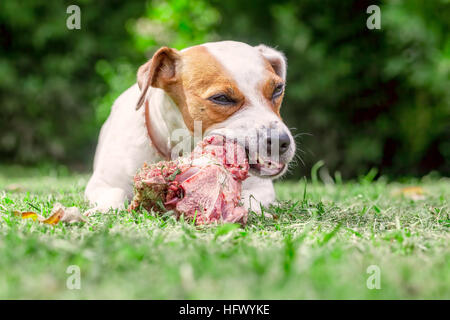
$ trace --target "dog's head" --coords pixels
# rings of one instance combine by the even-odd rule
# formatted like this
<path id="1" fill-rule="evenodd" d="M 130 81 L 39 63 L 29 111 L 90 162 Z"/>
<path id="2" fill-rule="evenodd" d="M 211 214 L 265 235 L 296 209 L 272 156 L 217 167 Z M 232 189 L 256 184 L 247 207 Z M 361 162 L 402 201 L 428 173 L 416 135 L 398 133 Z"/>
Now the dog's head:
<path id="1" fill-rule="evenodd" d="M 283 54 L 271 48 L 261 45 L 254 47 L 239 42 L 225 41 L 199 45 L 179 51 L 166 47 L 159 49 L 149 62 L 140 67 L 138 74 L 138 83 L 142 93 L 137 106 L 143 105 L 149 86 L 163 89 L 172 99 L 179 108 L 188 129 L 194 131 L 194 121 L 200 121 L 204 135 L 217 134 L 240 141 L 245 145 L 250 161 L 252 173 L 264 177 L 274 178 L 282 175 L 295 154 L 295 145 L 292 135 L 280 117 L 280 109 L 284 93 L 286 74 L 286 60 Z"/>

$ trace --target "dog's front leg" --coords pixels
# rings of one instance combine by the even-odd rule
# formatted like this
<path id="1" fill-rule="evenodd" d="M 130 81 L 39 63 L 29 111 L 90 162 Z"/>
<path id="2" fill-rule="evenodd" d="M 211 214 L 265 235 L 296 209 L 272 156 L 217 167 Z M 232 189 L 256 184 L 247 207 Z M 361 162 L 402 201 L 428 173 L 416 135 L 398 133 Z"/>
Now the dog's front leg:
<path id="1" fill-rule="evenodd" d="M 275 193 L 272 180 L 268 179 L 263 179 L 255 176 L 251 176 L 243 182 L 242 189 L 242 195 L 241 197 L 244 203 L 244 206 L 250 210 L 261 213 L 261 206 L 266 207 L 270 204 L 275 201 Z"/>
<path id="2" fill-rule="evenodd" d="M 119 209 L 120 210 L 124 209 L 124 204 L 127 199 L 130 199 L 130 191 L 122 188 L 109 186 L 98 179 L 94 176 L 89 182 L 85 193 L 87 198 L 94 207 L 87 211 L 85 215 L 89 215 L 96 212 L 101 213 L 105 213 L 112 212 L 111 210 Z"/>

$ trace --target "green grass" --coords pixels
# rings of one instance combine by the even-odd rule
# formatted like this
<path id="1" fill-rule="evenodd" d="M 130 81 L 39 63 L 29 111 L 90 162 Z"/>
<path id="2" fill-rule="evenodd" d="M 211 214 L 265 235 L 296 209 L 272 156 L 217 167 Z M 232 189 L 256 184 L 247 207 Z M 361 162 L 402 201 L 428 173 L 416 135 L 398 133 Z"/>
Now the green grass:
<path id="1" fill-rule="evenodd" d="M 0 168 L 0 298 L 31 299 L 103 298 L 182 299 L 343 299 L 351 298 L 376 299 L 432 298 L 450 299 L 449 201 L 450 197 L 450 179 L 425 178 L 404 184 L 388 183 L 383 179 L 373 182 L 370 177 L 354 182 L 323 185 L 314 179 L 305 186 L 304 181 L 276 183 L 276 188 L 280 203 L 266 210 L 275 215 L 275 219 L 267 219 L 251 212 L 246 228 L 237 228 L 233 225 L 201 227 L 195 227 L 186 222 L 177 222 L 171 217 L 157 217 L 147 213 L 132 215 L 124 211 L 114 214 L 92 216 L 87 224 L 49 226 L 28 220 L 20 220 L 12 214 L 12 210 L 41 210 L 42 214 L 48 215 L 55 202 L 87 209 L 87 204 L 83 199 L 83 191 L 88 176 L 71 174 L 62 169 L 24 169 L 20 167 L 4 166 Z M 405 185 L 419 185 L 426 191 L 426 200 L 415 201 L 392 193 Z M 81 269 L 81 290 L 66 289 L 67 267 L 75 264 Z M 366 283 L 368 278 L 367 267 L 377 265 L 381 272 L 381 289 L 368 290 Z"/>

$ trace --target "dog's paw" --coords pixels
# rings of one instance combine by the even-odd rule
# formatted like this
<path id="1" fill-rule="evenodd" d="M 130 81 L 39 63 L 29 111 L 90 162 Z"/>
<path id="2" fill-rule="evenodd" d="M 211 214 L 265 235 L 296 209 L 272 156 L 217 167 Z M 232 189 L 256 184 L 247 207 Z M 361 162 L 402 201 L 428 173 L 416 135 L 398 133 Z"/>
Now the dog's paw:
<path id="1" fill-rule="evenodd" d="M 98 213 L 102 214 L 113 213 L 117 211 L 114 209 L 122 210 L 125 208 L 124 203 L 127 197 L 125 191 L 119 188 L 98 188 L 94 194 L 95 196 L 89 199 L 93 207 L 84 213 L 85 216 L 89 216 Z"/>

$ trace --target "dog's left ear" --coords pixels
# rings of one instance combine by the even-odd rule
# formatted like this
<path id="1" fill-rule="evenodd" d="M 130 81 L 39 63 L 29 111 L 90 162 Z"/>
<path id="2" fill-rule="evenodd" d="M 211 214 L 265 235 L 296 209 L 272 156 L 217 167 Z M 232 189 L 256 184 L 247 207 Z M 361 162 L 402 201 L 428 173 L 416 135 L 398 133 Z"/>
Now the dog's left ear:
<path id="1" fill-rule="evenodd" d="M 284 81 L 286 80 L 287 60 L 284 54 L 281 52 L 262 44 L 259 45 L 255 47 L 269 62 L 277 75 L 281 77 Z"/>
<path id="2" fill-rule="evenodd" d="M 141 95 L 136 106 L 136 111 L 141 107 L 145 100 L 149 86 L 152 86 L 156 88 L 166 89 L 168 85 L 169 85 L 177 81 L 177 65 L 180 59 L 179 52 L 173 48 L 163 47 L 156 52 L 150 60 L 139 68 L 137 74 L 137 82 L 141 91 Z"/>

